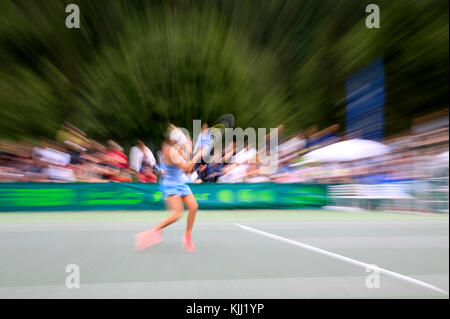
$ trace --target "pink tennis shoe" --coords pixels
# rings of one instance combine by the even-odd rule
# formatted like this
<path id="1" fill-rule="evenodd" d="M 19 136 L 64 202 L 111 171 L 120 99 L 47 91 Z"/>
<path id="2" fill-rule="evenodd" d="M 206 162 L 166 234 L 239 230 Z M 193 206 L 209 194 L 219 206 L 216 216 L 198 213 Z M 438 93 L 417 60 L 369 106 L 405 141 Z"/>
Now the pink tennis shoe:
<path id="1" fill-rule="evenodd" d="M 141 251 L 147 248 L 155 245 L 161 242 L 162 242 L 161 233 L 161 231 L 156 229 L 149 229 L 149 230 L 139 233 L 135 236 L 135 244 L 137 249 Z"/>
<path id="2" fill-rule="evenodd" d="M 195 247 L 190 235 L 188 235 L 186 234 L 183 238 L 183 247 L 189 252 L 193 252 L 195 251 Z"/>

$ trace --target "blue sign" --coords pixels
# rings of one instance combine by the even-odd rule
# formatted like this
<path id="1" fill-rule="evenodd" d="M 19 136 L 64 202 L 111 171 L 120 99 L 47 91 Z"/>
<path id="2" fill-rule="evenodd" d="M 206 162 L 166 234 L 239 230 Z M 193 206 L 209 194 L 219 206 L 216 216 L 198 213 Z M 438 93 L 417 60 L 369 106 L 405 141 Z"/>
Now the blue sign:
<path id="1" fill-rule="evenodd" d="M 359 138 L 375 140 L 381 140 L 384 135 L 384 114 L 385 92 L 385 84 L 383 62 L 381 58 L 378 59 L 354 75 L 346 81 L 347 105 L 346 130 L 348 134 Z"/>

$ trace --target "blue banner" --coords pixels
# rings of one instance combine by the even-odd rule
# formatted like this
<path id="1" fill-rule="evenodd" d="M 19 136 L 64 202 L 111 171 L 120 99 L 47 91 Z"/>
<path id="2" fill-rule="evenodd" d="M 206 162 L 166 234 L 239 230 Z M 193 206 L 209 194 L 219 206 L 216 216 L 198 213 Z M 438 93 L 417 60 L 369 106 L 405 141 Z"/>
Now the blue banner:
<path id="1" fill-rule="evenodd" d="M 346 81 L 347 103 L 347 117 L 346 130 L 348 134 L 359 138 L 375 140 L 381 140 L 384 135 L 384 114 L 385 92 L 385 84 L 383 62 L 381 58 L 378 59 L 354 75 Z"/>

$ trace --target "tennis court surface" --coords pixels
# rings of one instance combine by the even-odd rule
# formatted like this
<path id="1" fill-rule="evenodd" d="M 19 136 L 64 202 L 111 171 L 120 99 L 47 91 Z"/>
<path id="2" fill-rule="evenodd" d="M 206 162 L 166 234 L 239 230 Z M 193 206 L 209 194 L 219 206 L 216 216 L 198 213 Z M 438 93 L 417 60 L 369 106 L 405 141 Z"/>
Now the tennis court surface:
<path id="1" fill-rule="evenodd" d="M 428 215 L 376 212 L 339 212 L 303 210 L 263 211 L 199 211 L 192 238 L 197 246 L 194 254 L 182 251 L 181 242 L 187 217 L 163 231 L 163 242 L 142 252 L 134 249 L 134 234 L 155 225 L 169 213 L 163 212 L 123 211 L 91 212 L 0 213 L 0 298 L 285 298 L 449 298 L 449 215 Z M 80 288 L 66 288 L 67 265 L 78 265 Z M 377 265 L 378 269 L 367 269 L 366 265 Z"/>

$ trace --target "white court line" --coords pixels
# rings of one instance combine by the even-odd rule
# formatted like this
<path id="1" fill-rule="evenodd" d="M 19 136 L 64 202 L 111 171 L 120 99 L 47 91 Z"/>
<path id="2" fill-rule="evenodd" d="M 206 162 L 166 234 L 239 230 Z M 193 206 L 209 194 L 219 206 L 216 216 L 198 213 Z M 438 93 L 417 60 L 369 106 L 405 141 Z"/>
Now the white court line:
<path id="1" fill-rule="evenodd" d="M 306 249 L 317 253 L 337 259 L 372 270 L 374 270 L 389 276 L 412 283 L 416 285 L 430 289 L 449 296 L 448 292 L 435 286 L 413 278 L 397 273 L 381 268 L 377 266 L 358 261 L 335 253 L 331 252 L 312 246 L 276 235 L 246 226 L 237 223 L 233 223 L 237 226 L 247 231 L 264 236 L 265 237 L 273 239 Z"/>

